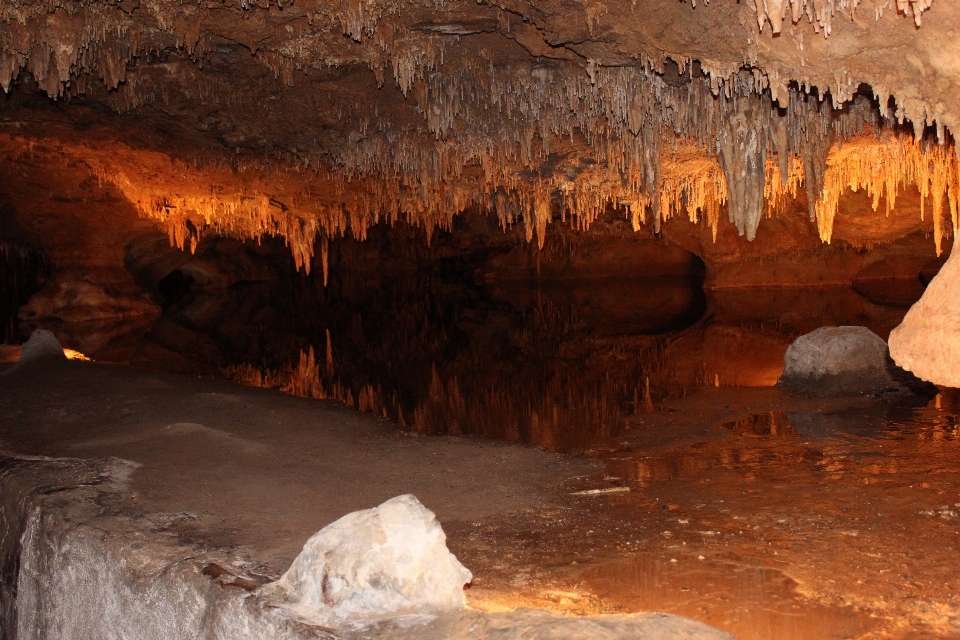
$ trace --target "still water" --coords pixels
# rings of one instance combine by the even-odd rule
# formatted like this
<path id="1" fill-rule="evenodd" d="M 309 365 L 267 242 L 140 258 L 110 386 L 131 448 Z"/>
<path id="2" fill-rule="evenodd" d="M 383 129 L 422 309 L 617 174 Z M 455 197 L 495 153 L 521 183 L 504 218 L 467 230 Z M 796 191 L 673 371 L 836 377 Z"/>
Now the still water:
<path id="1" fill-rule="evenodd" d="M 470 523 L 446 523 L 454 549 L 479 577 L 467 598 L 477 608 L 545 607 L 573 613 L 660 611 L 689 615 L 727 630 L 744 640 L 850 638 L 960 638 L 960 572 L 954 560 L 960 536 L 960 441 L 954 404 L 930 398 L 793 399 L 774 388 L 788 344 L 799 335 L 825 325 L 863 325 L 885 338 L 922 290 L 913 283 L 875 283 L 866 293 L 849 288 L 702 291 L 699 280 L 682 278 L 598 279 L 558 283 L 465 281 L 435 275 L 388 279 L 369 274 L 337 279 L 324 289 L 312 281 L 293 282 L 283 296 L 274 296 L 269 323 L 220 334 L 242 358 L 222 372 L 243 382 L 344 401 L 421 434 L 495 438 L 596 460 L 597 471 L 562 489 L 568 499 L 478 530 Z M 457 538 L 471 539 L 470 549 L 456 549 Z"/>

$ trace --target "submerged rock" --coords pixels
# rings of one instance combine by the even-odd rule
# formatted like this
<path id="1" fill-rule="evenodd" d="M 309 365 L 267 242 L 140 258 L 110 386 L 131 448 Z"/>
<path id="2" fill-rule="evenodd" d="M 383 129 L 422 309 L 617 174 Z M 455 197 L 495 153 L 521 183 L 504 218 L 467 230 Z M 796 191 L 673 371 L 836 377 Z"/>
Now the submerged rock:
<path id="1" fill-rule="evenodd" d="M 890 333 L 890 354 L 897 364 L 922 379 L 938 385 L 960 389 L 960 316 L 957 309 L 960 292 L 960 251 L 954 250 L 938 273 L 930 282 L 922 297 L 909 309 L 901 324 Z"/>
<path id="2" fill-rule="evenodd" d="M 61 359 L 67 359 L 63 349 L 55 335 L 50 331 L 41 329 L 37 329 L 32 333 L 27 341 L 23 346 L 18 362 L 22 364 L 42 358 L 51 357 Z"/>
<path id="3" fill-rule="evenodd" d="M 446 547 L 446 537 L 434 514 L 410 494 L 396 497 L 372 509 L 350 513 L 324 528 L 308 540 L 300 554 L 280 580 L 264 587 L 260 593 L 305 622 L 332 627 L 347 627 L 396 616 L 453 612 L 464 608 L 463 586 L 472 580 L 472 575 Z"/>
<path id="4" fill-rule="evenodd" d="M 867 328 L 855 326 L 823 327 L 797 338 L 789 347 L 785 355 L 784 370 L 777 384 L 792 394 L 821 397 L 845 395 L 878 395 L 911 391 L 920 392 L 925 391 L 923 383 L 898 367 L 890 358 L 886 342 Z"/>

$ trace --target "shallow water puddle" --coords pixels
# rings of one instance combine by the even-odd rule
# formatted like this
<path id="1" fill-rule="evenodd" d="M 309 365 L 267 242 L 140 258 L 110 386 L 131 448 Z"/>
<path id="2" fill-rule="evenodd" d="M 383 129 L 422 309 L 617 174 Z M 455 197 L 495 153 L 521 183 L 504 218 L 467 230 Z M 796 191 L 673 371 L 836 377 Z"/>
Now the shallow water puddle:
<path id="1" fill-rule="evenodd" d="M 368 284 L 335 283 L 316 300 L 313 311 L 288 316 L 311 319 L 297 334 L 313 336 L 310 350 L 290 353 L 286 370 L 236 367 L 233 377 L 261 386 L 282 378 L 314 390 L 303 395 L 341 399 L 365 411 L 395 418 L 402 428 L 422 434 L 495 438 L 596 460 L 604 468 L 595 475 L 572 480 L 557 503 L 476 523 L 444 523 L 451 548 L 477 577 L 468 598 L 478 608 L 547 607 L 575 614 L 656 610 L 692 616 L 730 631 L 742 639 L 960 637 L 960 577 L 953 560 L 960 542 L 960 436 L 954 411 L 923 406 L 926 401 L 795 399 L 768 387 L 778 379 L 787 345 L 798 335 L 824 325 L 864 324 L 883 336 L 901 320 L 906 307 L 881 304 L 850 288 L 726 290 L 706 294 L 705 307 L 688 305 L 699 284 L 600 280 L 559 287 L 466 285 L 442 281 L 392 283 L 371 299 Z M 652 314 L 644 302 L 666 296 L 679 302 L 670 314 Z"/>
<path id="2" fill-rule="evenodd" d="M 852 607 L 831 607 L 806 601 L 796 592 L 794 583 L 779 570 L 767 567 L 741 566 L 731 563 L 701 561 L 684 556 L 683 560 L 648 554 L 639 554 L 630 558 L 601 565 L 584 574 L 584 580 L 589 581 L 600 597 L 622 603 L 632 610 L 657 610 L 686 615 L 725 629 L 742 639 L 821 640 L 828 638 L 856 638 L 877 626 L 869 615 Z"/>
<path id="3" fill-rule="evenodd" d="M 629 611 L 654 610 L 691 616 L 730 631 L 743 640 L 764 639 L 960 637 L 960 582 L 952 559 L 960 538 L 960 432 L 955 414 L 934 408 L 877 403 L 834 411 L 772 410 L 705 425 L 702 413 L 682 411 L 658 421 L 648 416 L 632 437 L 621 437 L 618 448 L 594 454 L 605 463 L 609 475 L 633 490 L 594 507 L 621 526 L 615 549 L 595 553 L 589 565 L 570 567 L 570 578 L 601 600 Z M 654 448 L 645 445 L 654 430 L 671 429 L 675 438 Z"/>

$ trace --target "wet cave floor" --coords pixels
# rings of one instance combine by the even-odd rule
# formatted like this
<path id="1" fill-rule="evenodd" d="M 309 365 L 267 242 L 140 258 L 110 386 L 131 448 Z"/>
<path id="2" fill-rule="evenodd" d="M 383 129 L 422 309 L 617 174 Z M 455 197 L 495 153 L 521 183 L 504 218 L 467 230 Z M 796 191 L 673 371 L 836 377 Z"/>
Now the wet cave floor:
<path id="1" fill-rule="evenodd" d="M 341 515 L 411 491 L 439 515 L 451 549 L 475 576 L 466 593 L 469 607 L 492 612 L 525 607 L 554 610 L 573 615 L 657 611 L 692 617 L 730 632 L 742 640 L 818 638 L 959 638 L 960 574 L 952 557 L 960 538 L 960 418 L 946 401 L 908 402 L 869 398 L 795 399 L 774 389 L 704 388 L 630 419 L 622 434 L 593 438 L 592 447 L 567 456 L 471 436 L 422 436 L 330 401 L 304 399 L 216 380 L 201 380 L 83 362 L 66 362 L 0 376 L 0 442 L 5 453 L 99 459 L 110 456 L 137 462 L 128 489 L 102 507 L 223 557 L 242 559 L 240 566 L 256 580 L 274 579 L 285 570 L 307 537 Z"/>
<path id="2" fill-rule="evenodd" d="M 960 575 L 952 558 L 960 541 L 960 486 L 956 473 L 960 459 L 960 431 L 956 415 L 949 409 L 888 403 L 875 400 L 796 400 L 771 389 L 703 389 L 646 416 L 631 419 L 628 431 L 581 453 L 603 464 L 604 474 L 580 479 L 564 502 L 537 513 L 524 513 L 492 527 L 460 525 L 452 530 L 453 548 L 481 576 L 470 593 L 475 606 L 535 606 L 579 613 L 655 610 L 694 617 L 746 639 L 883 638 L 959 638 Z"/>
<path id="3" fill-rule="evenodd" d="M 373 506 L 397 493 L 412 492 L 441 518 L 451 549 L 475 575 L 466 600 L 475 609 L 545 608 L 573 615 L 654 611 L 687 615 L 730 632 L 742 640 L 854 638 L 960 638 L 960 571 L 952 557 L 960 540 L 960 407 L 953 399 L 909 397 L 794 398 L 774 388 L 785 349 L 796 336 L 824 325 L 866 325 L 885 338 L 922 290 L 916 283 L 876 283 L 870 288 L 768 289 L 699 293 L 670 278 L 654 282 L 580 283 L 549 288 L 500 285 L 478 289 L 377 282 L 300 291 L 293 297 L 302 313 L 284 312 L 263 284 L 237 289 L 236 302 L 218 300 L 220 326 L 202 328 L 200 309 L 210 317 L 210 297 L 199 291 L 167 310 L 151 336 L 159 346 L 172 325 L 191 327 L 249 357 L 220 369 L 217 375 L 245 383 L 146 372 L 141 369 L 74 362 L 0 377 L 0 445 L 19 454 L 122 458 L 137 462 L 128 496 L 112 508 L 249 562 L 264 578 L 279 576 L 311 533 L 349 511 Z"/>
<path id="4" fill-rule="evenodd" d="M 550 501 L 484 521 L 446 523 L 452 549 L 477 576 L 467 596 L 473 607 L 490 610 L 528 606 L 572 613 L 659 611 L 690 616 L 733 633 L 742 640 L 960 637 L 960 572 L 949 558 L 960 538 L 960 486 L 953 470 L 960 469 L 960 433 L 951 403 L 925 398 L 794 399 L 772 387 L 781 372 L 785 348 L 799 335 L 825 325 L 865 325 L 885 338 L 924 289 L 918 280 L 880 280 L 849 287 L 752 288 L 700 292 L 699 283 L 685 276 L 635 279 L 593 279 L 546 283 L 495 281 L 467 289 L 433 281 L 429 286 L 378 282 L 380 295 L 370 295 L 372 285 L 343 286 L 313 324 L 331 330 L 333 341 L 316 329 L 316 382 L 336 397 L 336 383 L 369 391 L 355 406 L 399 420 L 403 430 L 428 435 L 466 435 L 511 442 L 598 463 L 598 469 L 566 478 Z M 322 362 L 329 349 L 336 363 Z"/>

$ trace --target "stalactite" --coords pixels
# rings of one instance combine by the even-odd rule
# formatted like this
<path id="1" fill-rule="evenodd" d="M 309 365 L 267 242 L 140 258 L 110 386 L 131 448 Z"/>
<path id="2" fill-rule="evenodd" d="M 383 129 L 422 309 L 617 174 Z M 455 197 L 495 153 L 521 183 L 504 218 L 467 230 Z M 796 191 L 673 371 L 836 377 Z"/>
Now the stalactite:
<path id="1" fill-rule="evenodd" d="M 742 97 L 734 100 L 730 111 L 717 139 L 718 156 L 727 181 L 729 218 L 736 226 L 741 236 L 745 235 L 748 240 L 754 240 L 764 209 L 764 190 L 766 178 L 766 159 L 768 143 L 768 121 L 764 116 L 769 113 L 769 108 L 758 100 Z"/>
<path id="2" fill-rule="evenodd" d="M 827 2 L 815 2 L 815 0 L 755 0 L 758 25 L 761 31 L 768 22 L 773 33 L 780 33 L 784 20 L 790 20 L 796 24 L 805 16 L 813 25 L 815 30 L 823 33 L 825 38 L 832 33 L 832 22 L 837 13 L 848 13 L 852 15 L 860 4 L 860 0 L 831 0 Z M 932 4 L 933 0 L 896 0 L 896 10 L 905 16 L 912 17 L 917 27 L 921 26 L 921 16 Z M 875 10 L 876 20 L 882 15 L 884 5 L 876 5 Z"/>
<path id="3" fill-rule="evenodd" d="M 921 204 L 929 196 L 933 199 L 935 238 L 938 254 L 942 249 L 944 213 L 943 202 L 947 197 L 954 235 L 956 234 L 956 204 L 960 190 L 956 153 L 933 144 L 924 151 L 922 143 L 912 138 L 890 134 L 879 141 L 870 136 L 845 144 L 843 150 L 835 146 L 827 162 L 823 190 L 815 205 L 817 223 L 821 238 L 830 243 L 837 206 L 840 197 L 846 189 L 857 191 L 863 187 L 871 197 L 873 210 L 877 210 L 881 197 L 885 202 L 887 216 L 894 210 L 898 191 L 909 185 L 916 185 L 921 195 Z"/>
<path id="4" fill-rule="evenodd" d="M 324 287 L 328 286 L 329 276 L 329 240 L 325 233 L 321 240 L 321 257 L 323 280 Z"/>
<path id="5" fill-rule="evenodd" d="M 876 186 L 891 179 L 879 170 L 851 169 L 846 159 L 827 164 L 834 144 L 889 125 L 868 100 L 857 97 L 841 109 L 795 86 L 778 98 L 784 113 L 774 107 L 768 79 L 756 69 L 710 67 L 705 75 L 690 72 L 684 82 L 668 84 L 650 61 L 634 66 L 581 65 L 565 61 L 513 61 L 494 64 L 492 56 L 444 59 L 444 47 L 436 35 L 397 28 L 387 17 L 396 6 L 367 0 L 360 4 L 335 3 L 323 16 L 361 44 L 373 69 L 393 68 L 395 82 L 423 120 L 421 128 L 376 111 L 377 105 L 343 103 L 345 139 L 351 140 L 297 174 L 281 162 L 232 160 L 232 167 L 190 166 L 179 161 L 152 172 L 137 169 L 137 160 L 105 157 L 88 161 L 102 179 L 116 184 L 144 217 L 157 221 L 177 247 L 193 248 L 208 231 L 245 239 L 279 234 L 286 239 L 296 264 L 309 272 L 319 235 L 324 281 L 328 280 L 327 238 L 349 233 L 362 240 L 372 224 L 405 221 L 423 228 L 428 239 L 435 229 L 451 229 L 454 217 L 469 208 L 493 212 L 505 228 L 523 221 L 527 239 L 542 248 L 555 212 L 575 229 L 586 229 L 610 207 L 622 207 L 635 230 L 651 219 L 655 232 L 674 215 L 685 213 L 692 221 L 710 226 L 715 239 L 723 205 L 741 234 L 752 241 L 763 216 L 782 211 L 802 183 L 822 237 L 829 242 L 837 200 L 850 181 L 836 177 L 858 171 L 872 193 L 885 193 L 890 207 L 897 188 Z M 934 167 L 906 180 L 933 194 L 937 243 L 943 237 L 944 193 L 954 228 L 957 220 L 956 166 L 945 161 L 951 150 L 933 145 L 926 153 Z M 132 108 L 146 98 L 175 101 L 190 97 L 160 83 L 146 87 L 144 74 L 132 74 L 111 97 L 116 108 Z M 194 48 L 204 47 L 189 14 L 176 14 L 151 39 L 130 37 L 129 56 L 167 37 Z M 304 48 L 258 53 L 256 60 L 286 82 L 297 69 L 313 65 L 307 33 Z M 220 103 L 246 99 L 228 86 L 199 72 L 186 76 L 196 92 Z M 61 58 L 68 69 L 109 67 L 67 47 Z M 76 37 L 83 51 L 128 33 L 104 31 Z M 39 57 L 35 74 L 61 82 L 60 61 Z M 129 58 L 112 58 L 105 82 L 118 81 Z M 0 72 L 20 64 L 7 54 L 0 58 Z M 309 185 L 303 193 L 290 186 L 291 181 Z M 89 26 L 93 17 L 69 14 Z"/>

